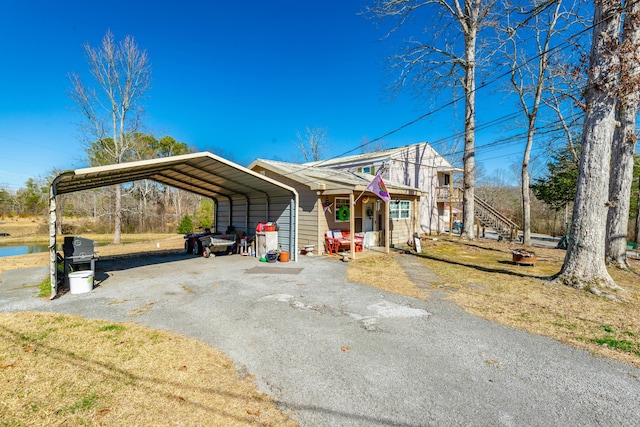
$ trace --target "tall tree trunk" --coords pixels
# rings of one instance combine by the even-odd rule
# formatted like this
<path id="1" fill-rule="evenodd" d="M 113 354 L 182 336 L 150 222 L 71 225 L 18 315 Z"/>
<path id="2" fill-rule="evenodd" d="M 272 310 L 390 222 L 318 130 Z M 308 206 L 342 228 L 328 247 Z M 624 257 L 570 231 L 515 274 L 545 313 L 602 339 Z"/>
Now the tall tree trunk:
<path id="1" fill-rule="evenodd" d="M 523 223 L 522 222 L 523 232 L 523 246 L 531 246 L 531 236 L 530 232 L 531 226 L 531 205 L 529 167 L 530 156 L 533 140 L 533 131 L 532 126 L 533 122 L 530 122 L 529 130 L 529 134 L 523 158 L 521 173 L 521 187 Z"/>
<path id="2" fill-rule="evenodd" d="M 606 260 L 611 264 L 623 268 L 628 268 L 626 254 L 627 231 L 630 207 L 631 186 L 633 178 L 634 154 L 636 142 L 635 125 L 637 108 L 636 104 L 630 105 L 621 100 L 618 109 L 618 119 L 620 126 L 615 128 L 609 194 L 610 207 L 607 218 Z"/>
<path id="3" fill-rule="evenodd" d="M 640 244 L 640 184 L 639 182 L 636 204 L 636 215 L 635 228 L 634 241 L 639 244 Z"/>
<path id="4" fill-rule="evenodd" d="M 595 1 L 594 27 L 591 51 L 589 77 L 586 92 L 586 101 L 587 107 L 584 120 L 579 175 L 568 247 L 563 266 L 558 276 L 559 282 L 582 289 L 586 289 L 599 294 L 603 288 L 613 288 L 617 286 L 606 269 L 604 248 L 608 205 L 608 180 L 610 168 L 611 145 L 615 124 L 614 117 L 616 100 L 618 45 L 621 18 L 620 3 L 613 0 Z"/>
<path id="5" fill-rule="evenodd" d="M 465 104 L 465 122 L 463 166 L 464 173 L 463 182 L 464 191 L 463 196 L 463 225 L 461 233 L 461 237 L 468 239 L 475 239 L 474 225 L 475 219 L 475 188 L 474 190 L 475 174 L 475 75 L 476 69 L 475 54 L 477 35 L 477 29 L 474 25 L 465 34 L 466 71 L 464 78 Z"/>
<path id="6" fill-rule="evenodd" d="M 625 13 L 623 36 L 620 52 L 621 63 L 620 80 L 620 93 L 617 109 L 617 117 L 619 124 L 614 133 L 612 160 L 612 167 L 609 188 L 609 200 L 611 204 L 607 218 L 606 260 L 611 264 L 623 268 L 628 268 L 626 254 L 627 233 L 630 207 L 631 188 L 633 180 L 634 154 L 637 140 L 636 129 L 636 118 L 638 106 L 638 79 L 640 48 L 640 2 L 631 2 Z"/>
<path id="7" fill-rule="evenodd" d="M 529 169 L 530 156 L 533 144 L 536 126 L 537 116 L 542 98 L 542 94 L 545 88 L 545 77 L 549 63 L 549 46 L 553 35 L 555 31 L 556 25 L 560 12 L 561 2 L 557 2 L 555 10 L 549 23 L 546 32 L 543 43 L 538 42 L 538 46 L 539 58 L 537 75 L 535 81 L 535 88 L 533 104 L 529 109 L 524 97 L 524 92 L 521 92 L 520 99 L 528 120 L 527 140 L 523 157 L 521 176 L 522 209 L 523 225 L 523 242 L 524 246 L 531 246 L 531 199 Z"/>

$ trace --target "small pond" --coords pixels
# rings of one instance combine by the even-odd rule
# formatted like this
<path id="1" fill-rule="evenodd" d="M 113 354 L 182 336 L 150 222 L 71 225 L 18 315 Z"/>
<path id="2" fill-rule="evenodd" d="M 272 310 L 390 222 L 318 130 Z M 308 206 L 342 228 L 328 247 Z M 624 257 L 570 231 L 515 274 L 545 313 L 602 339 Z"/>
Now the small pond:
<path id="1" fill-rule="evenodd" d="M 4 245 L 0 244 L 0 257 L 5 257 L 10 256 L 30 254 L 48 251 L 48 245 L 44 244 L 26 244 Z"/>

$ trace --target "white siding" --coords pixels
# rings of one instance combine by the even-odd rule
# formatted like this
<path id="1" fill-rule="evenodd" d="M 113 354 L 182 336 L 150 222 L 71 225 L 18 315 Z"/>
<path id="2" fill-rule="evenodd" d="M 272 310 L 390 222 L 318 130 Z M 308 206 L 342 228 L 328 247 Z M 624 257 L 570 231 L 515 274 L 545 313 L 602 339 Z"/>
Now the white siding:
<path id="1" fill-rule="evenodd" d="M 382 178 L 390 181 L 418 188 L 427 193 L 421 197 L 420 208 L 420 223 L 419 232 L 424 233 L 439 233 L 442 229 L 442 224 L 438 212 L 438 206 L 436 200 L 436 187 L 439 186 L 437 168 L 449 168 L 450 164 L 427 143 L 422 143 L 405 147 L 401 150 L 395 152 L 385 159 L 378 157 L 372 159 L 352 160 L 347 164 L 331 164 L 332 168 L 355 171 L 360 167 L 376 164 L 376 170 L 381 161 L 385 161 L 387 168 Z M 392 228 L 392 239 L 395 240 L 394 233 Z M 411 232 L 408 237 L 412 236 Z"/>
<path id="2" fill-rule="evenodd" d="M 420 215 L 420 233 L 437 233 L 441 231 L 441 227 L 436 199 L 436 187 L 439 185 L 437 167 L 449 167 L 449 163 L 427 144 L 420 144 L 408 147 L 400 153 L 394 155 L 390 161 L 387 176 L 389 180 L 418 188 L 427 194 L 421 198 Z"/>

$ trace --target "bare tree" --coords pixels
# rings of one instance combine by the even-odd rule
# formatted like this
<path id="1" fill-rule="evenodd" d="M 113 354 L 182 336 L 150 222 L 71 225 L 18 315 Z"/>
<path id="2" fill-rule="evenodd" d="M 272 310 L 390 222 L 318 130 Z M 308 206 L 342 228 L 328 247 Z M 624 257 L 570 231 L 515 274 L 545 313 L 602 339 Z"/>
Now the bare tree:
<path id="1" fill-rule="evenodd" d="M 385 150 L 388 148 L 386 143 L 383 139 L 378 139 L 373 141 L 369 141 L 367 137 L 363 137 L 361 141 L 361 153 L 364 154 Z"/>
<path id="2" fill-rule="evenodd" d="M 638 108 L 640 85 L 640 2 L 636 1 L 626 2 L 622 40 L 620 48 L 620 76 L 619 95 L 617 107 L 617 120 L 619 124 L 615 130 L 613 139 L 611 175 L 609 185 L 609 201 L 611 206 L 608 212 L 605 255 L 608 262 L 621 268 L 628 268 L 626 254 L 627 231 L 629 218 L 631 189 L 633 179 L 634 153 L 637 140 L 636 127 L 636 119 Z"/>
<path id="3" fill-rule="evenodd" d="M 72 85 L 70 95 L 79 108 L 89 126 L 84 127 L 86 141 L 99 142 L 99 158 L 102 163 L 122 163 L 126 160 L 133 143 L 132 136 L 138 127 L 141 110 L 141 100 L 150 84 L 151 73 L 149 61 L 146 51 L 140 50 L 131 36 L 126 36 L 122 42 L 116 44 L 112 32 L 108 30 L 99 48 L 95 48 L 87 43 L 83 46 L 86 55 L 90 73 L 93 78 L 93 84 L 88 86 L 84 84 L 78 74 L 71 74 L 70 78 Z M 114 227 L 114 243 L 120 243 L 122 224 L 122 189 L 118 184 L 115 188 Z"/>
<path id="4" fill-rule="evenodd" d="M 621 13 L 620 2 L 613 0 L 598 0 L 594 6 L 594 23 L 590 59 L 589 77 L 585 92 L 586 108 L 582 137 L 579 176 L 567 251 L 562 269 L 557 278 L 559 282 L 568 285 L 598 293 L 607 288 L 616 288 L 617 286 L 607 271 L 605 263 L 605 241 L 611 145 L 615 124 L 615 107 L 617 95 L 618 42 L 620 33 Z"/>
<path id="5" fill-rule="evenodd" d="M 305 136 L 298 131 L 296 132 L 297 138 L 297 145 L 302 155 L 305 162 L 313 162 L 322 160 L 328 150 L 326 138 L 327 136 L 327 132 L 326 128 L 309 128 L 307 125 Z"/>
<path id="6" fill-rule="evenodd" d="M 562 1 L 558 0 L 553 4 L 546 0 L 534 0 L 531 11 L 516 10 L 517 15 L 524 15 L 532 18 L 514 24 L 508 15 L 506 25 L 500 29 L 500 33 L 507 36 L 504 45 L 505 54 L 509 61 L 511 86 L 516 94 L 521 108 L 527 120 L 527 137 L 521 165 L 521 190 L 522 212 L 523 242 L 525 246 L 531 246 L 531 199 L 529 166 L 536 128 L 537 119 L 549 74 L 550 58 L 552 54 L 549 48 L 553 38 L 563 32 L 567 27 L 559 28 L 559 21 L 568 15 L 562 8 Z M 533 39 L 534 49 L 523 49 L 528 37 Z M 536 54 L 537 61 L 528 61 L 532 53 Z"/>
<path id="7" fill-rule="evenodd" d="M 490 13 L 498 3 L 494 0 L 378 0 L 365 11 L 380 21 L 387 19 L 395 19 L 395 24 L 387 34 L 388 36 L 395 32 L 408 22 L 425 20 L 423 42 L 414 37 L 408 40 L 406 50 L 392 58 L 392 67 L 399 70 L 397 85 L 400 89 L 408 83 L 413 83 L 420 94 L 424 97 L 428 90 L 442 89 L 443 85 L 460 86 L 464 94 L 465 106 L 464 124 L 463 185 L 464 189 L 463 202 L 463 222 L 462 237 L 472 240 L 475 236 L 474 231 L 475 116 L 476 71 L 478 66 L 477 47 L 481 30 L 490 23 Z"/>

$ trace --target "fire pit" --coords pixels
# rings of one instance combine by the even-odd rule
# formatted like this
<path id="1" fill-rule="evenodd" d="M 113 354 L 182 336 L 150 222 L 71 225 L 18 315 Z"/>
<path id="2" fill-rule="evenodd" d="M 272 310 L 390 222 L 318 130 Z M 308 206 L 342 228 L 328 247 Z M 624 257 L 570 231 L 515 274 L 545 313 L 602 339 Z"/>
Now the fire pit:
<path id="1" fill-rule="evenodd" d="M 528 265 L 535 266 L 536 256 L 535 252 L 528 251 L 524 249 L 520 249 L 516 250 L 512 250 L 513 263 L 520 265 Z"/>

